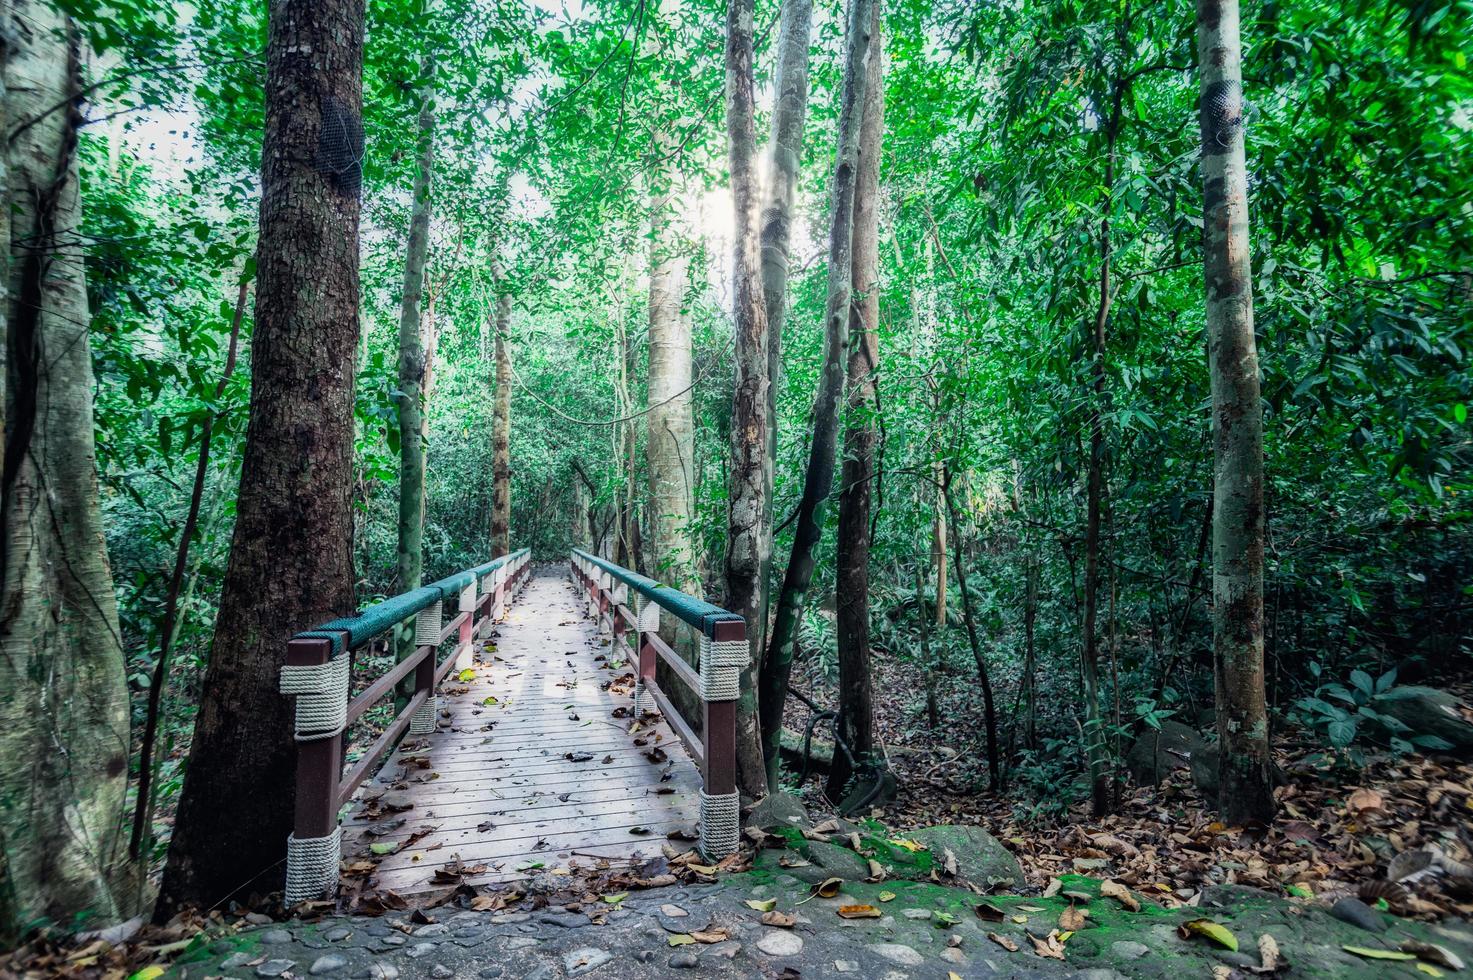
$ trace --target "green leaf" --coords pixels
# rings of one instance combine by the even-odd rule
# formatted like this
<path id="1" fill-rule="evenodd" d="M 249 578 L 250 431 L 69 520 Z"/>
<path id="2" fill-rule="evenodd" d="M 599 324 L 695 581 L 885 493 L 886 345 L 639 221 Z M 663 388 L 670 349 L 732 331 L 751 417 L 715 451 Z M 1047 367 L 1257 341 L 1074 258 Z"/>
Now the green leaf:
<path id="1" fill-rule="evenodd" d="M 1407 961 L 1416 959 L 1415 955 L 1393 950 L 1370 948 L 1347 945 L 1341 947 L 1346 951 L 1358 956 L 1369 959 Z"/>

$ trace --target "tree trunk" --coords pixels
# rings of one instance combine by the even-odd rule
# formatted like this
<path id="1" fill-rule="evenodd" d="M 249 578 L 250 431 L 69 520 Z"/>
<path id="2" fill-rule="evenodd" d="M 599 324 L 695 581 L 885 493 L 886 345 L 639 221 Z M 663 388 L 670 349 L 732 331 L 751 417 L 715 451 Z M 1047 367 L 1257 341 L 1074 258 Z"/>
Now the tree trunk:
<path id="1" fill-rule="evenodd" d="M 295 752 L 291 700 L 278 692 L 278 678 L 289 636 L 354 608 L 351 495 L 354 442 L 354 385 L 358 336 L 363 0 L 324 0 L 308 5 L 277 0 L 271 5 L 267 49 L 267 95 L 250 412 L 233 540 L 221 596 L 211 657 L 156 916 L 163 921 L 184 905 L 212 906 L 229 896 L 280 887 L 286 843 L 293 821 Z"/>
<path id="2" fill-rule="evenodd" d="M 1099 235 L 1101 262 L 1098 283 L 1098 302 L 1090 333 L 1092 361 L 1092 397 L 1089 418 L 1089 456 L 1087 469 L 1083 640 L 1081 671 L 1086 719 L 1084 729 L 1091 784 L 1092 815 L 1103 816 L 1112 805 L 1099 694 L 1099 670 L 1098 613 L 1102 512 L 1106 490 L 1104 472 L 1106 451 L 1104 426 L 1106 390 L 1105 364 L 1108 326 L 1113 287 L 1111 279 L 1112 247 L 1110 214 L 1112 209 L 1116 138 L 1120 122 L 1123 89 L 1118 86 L 1114 90 L 1113 107 L 1106 123 L 1106 155 Z"/>
<path id="3" fill-rule="evenodd" d="M 1216 694 L 1220 752 L 1219 808 L 1224 822 L 1270 821 L 1274 816 L 1263 657 L 1263 567 L 1264 533 L 1262 419 L 1252 302 L 1246 168 L 1242 110 L 1239 10 L 1237 0 L 1199 0 L 1197 23 L 1201 100 L 1202 167 L 1204 183 L 1204 265 L 1214 436 L 1213 553 L 1213 610 Z"/>
<path id="4" fill-rule="evenodd" d="M 416 172 L 414 181 L 399 328 L 398 405 L 400 456 L 397 562 L 399 592 L 407 592 L 422 585 L 424 515 L 425 511 L 424 392 L 426 356 L 422 340 L 421 314 L 430 223 L 435 115 L 434 56 L 427 52 L 422 60 Z M 411 631 L 406 631 L 398 652 L 401 659 L 413 653 Z"/>
<path id="5" fill-rule="evenodd" d="M 511 326 L 512 298 L 504 283 L 504 275 L 498 262 L 492 272 L 499 292 L 497 300 L 494 343 L 495 361 L 495 383 L 493 409 L 492 448 L 493 485 L 490 536 L 490 557 L 495 559 L 511 552 L 510 532 L 511 502 L 509 442 L 511 395 L 511 370 L 508 332 Z"/>
<path id="6" fill-rule="evenodd" d="M 682 591 L 699 595 L 701 590 L 691 538 L 694 424 L 691 403 L 692 349 L 690 322 L 682 310 L 689 264 L 673 214 L 676 200 L 672 184 L 676 172 L 672 162 L 659 175 L 659 186 L 652 201 L 649 312 L 647 422 L 646 452 L 650 493 L 649 550 L 652 576 Z"/>
<path id="7" fill-rule="evenodd" d="M 766 795 L 768 786 L 758 726 L 755 677 L 760 659 L 764 604 L 762 599 L 771 546 L 769 530 L 765 462 L 768 446 L 768 336 L 766 312 L 760 288 L 755 152 L 753 37 L 753 0 L 728 0 L 725 57 L 729 171 L 734 209 L 734 335 L 735 385 L 732 413 L 732 443 L 725 566 L 726 608 L 745 618 L 753 657 L 742 673 L 737 723 L 737 757 L 741 792 L 755 798 Z"/>
<path id="8" fill-rule="evenodd" d="M 0 945 L 8 945 L 45 919 L 67 927 L 83 916 L 100 923 L 125 918 L 140 904 L 138 868 L 128 859 L 125 811 L 130 746 L 130 716 L 115 596 L 101 525 L 93 429 L 93 373 L 88 333 L 89 313 L 83 263 L 75 245 L 81 223 L 77 152 L 78 103 L 49 111 L 80 91 L 80 38 L 74 26 L 49 3 L 18 0 L 6 5 L 5 117 L 12 125 L 5 211 L 13 229 L 6 310 L 5 442 L 0 510 L 0 784 Z"/>
<path id="9" fill-rule="evenodd" d="M 943 494 L 953 528 L 952 543 L 956 576 L 961 597 L 965 628 L 983 692 L 984 717 L 989 765 L 989 785 L 994 792 L 999 788 L 1001 776 L 1001 755 L 999 751 L 994 698 L 989 672 L 981 647 L 971 603 L 966 569 L 964 565 L 960 524 L 950 489 L 950 476 L 948 472 L 943 478 Z"/>
<path id="10" fill-rule="evenodd" d="M 782 379 L 782 331 L 786 314 L 792 219 L 801 158 L 808 97 L 809 46 L 811 34 L 812 0 L 784 0 L 781 8 L 774 87 L 776 95 L 769 142 L 770 176 L 761 221 L 761 271 L 768 330 L 768 391 L 767 398 L 768 444 L 765 469 L 765 523 L 769 533 L 773 525 L 773 472 L 777 451 L 777 398 Z M 764 569 L 760 636 L 754 648 L 765 651 L 768 594 Z M 770 539 L 766 551 L 772 552 Z"/>
<path id="11" fill-rule="evenodd" d="M 874 755 L 873 712 L 869 640 L 869 577 L 871 501 L 877 431 L 872 416 L 878 410 L 875 375 L 878 368 L 879 293 L 878 246 L 879 177 L 884 127 L 883 28 L 877 5 L 872 13 L 872 35 L 867 56 L 867 79 L 853 209 L 852 281 L 858 294 L 849 310 L 848 390 L 843 461 L 841 471 L 837 541 L 836 597 L 838 668 L 838 730 L 860 763 Z M 838 752 L 825 789 L 830 799 L 840 800 L 851 775 L 847 758 Z"/>
<path id="12" fill-rule="evenodd" d="M 812 416 L 813 435 L 797 517 L 794 542 L 776 605 L 776 616 L 762 668 L 760 694 L 762 737 L 769 782 L 775 781 L 779 758 L 779 740 L 782 717 L 801 616 L 816 565 L 816 548 L 822 534 L 824 506 L 833 488 L 838 424 L 838 409 L 844 393 L 845 356 L 852 289 L 852 242 L 855 184 L 866 97 L 867 59 L 876 0 L 852 0 L 848 30 L 848 46 L 841 99 L 835 169 L 831 189 L 831 227 L 823 360 Z"/>

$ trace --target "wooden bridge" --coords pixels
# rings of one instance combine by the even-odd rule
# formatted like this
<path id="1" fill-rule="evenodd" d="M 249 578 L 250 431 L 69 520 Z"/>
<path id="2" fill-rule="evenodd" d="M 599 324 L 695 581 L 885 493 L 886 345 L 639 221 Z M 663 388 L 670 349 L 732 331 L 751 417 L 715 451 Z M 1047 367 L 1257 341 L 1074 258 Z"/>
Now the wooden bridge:
<path id="1" fill-rule="evenodd" d="M 716 860 L 736 850 L 739 818 L 735 778 L 735 708 L 738 674 L 748 658 L 743 619 L 586 552 L 573 551 L 565 574 L 551 566 L 535 572 L 525 549 L 299 634 L 289 642 L 281 691 L 296 698 L 296 827 L 288 843 L 287 905 L 333 895 L 343 861 L 375 860 L 376 886 L 402 894 L 439 890 L 451 883 L 506 883 L 547 868 L 636 861 L 658 855 L 668 835 L 694 834 L 705 857 Z M 354 677 L 355 653 L 412 624 L 414 652 L 378 678 Z M 370 707 L 393 694 L 405 702 L 385 731 L 347 768 L 348 732 Z M 668 676 L 691 689 L 701 717 L 685 719 L 655 677 L 662 660 Z M 676 652 L 676 646 L 698 651 L 693 664 Z"/>

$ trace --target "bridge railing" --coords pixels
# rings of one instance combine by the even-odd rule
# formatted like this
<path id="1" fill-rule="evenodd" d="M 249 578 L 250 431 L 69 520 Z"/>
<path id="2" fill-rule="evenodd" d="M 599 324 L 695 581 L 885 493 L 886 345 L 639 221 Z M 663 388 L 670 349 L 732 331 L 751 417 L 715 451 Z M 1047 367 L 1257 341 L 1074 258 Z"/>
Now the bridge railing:
<path id="1" fill-rule="evenodd" d="M 736 780 L 736 713 L 740 674 L 750 659 L 744 618 L 584 551 L 574 550 L 571 555 L 572 576 L 589 603 L 589 614 L 612 633 L 614 644 L 626 644 L 638 661 L 635 705 L 637 718 L 645 710 L 659 710 L 701 769 L 703 784 L 700 801 L 699 848 L 709 858 L 718 859 L 734 852 L 738 845 L 740 812 Z M 683 717 L 656 681 L 656 660 L 664 660 L 674 677 L 698 695 L 702 707 L 701 734 L 698 738 L 689 720 Z M 694 668 L 660 636 L 661 623 L 667 616 L 680 627 L 693 631 L 699 640 L 699 659 Z"/>
<path id="2" fill-rule="evenodd" d="M 355 615 L 333 620 L 290 639 L 281 676 L 281 692 L 295 697 L 295 734 L 297 758 L 294 830 L 288 840 L 286 904 L 329 896 L 337 884 L 341 851 L 340 810 L 404 734 L 428 734 L 436 729 L 438 708 L 435 690 L 449 671 L 471 666 L 475 638 L 500 615 L 522 585 L 531 560 L 529 551 L 524 549 L 369 606 Z M 352 652 L 413 618 L 415 650 L 350 700 Z M 415 692 L 393 721 L 347 773 L 343 773 L 346 730 L 374 704 L 391 693 L 412 673 Z M 454 637 L 452 652 L 437 663 L 438 648 Z M 446 602 L 455 602 L 456 614 L 446 622 L 444 614 Z"/>

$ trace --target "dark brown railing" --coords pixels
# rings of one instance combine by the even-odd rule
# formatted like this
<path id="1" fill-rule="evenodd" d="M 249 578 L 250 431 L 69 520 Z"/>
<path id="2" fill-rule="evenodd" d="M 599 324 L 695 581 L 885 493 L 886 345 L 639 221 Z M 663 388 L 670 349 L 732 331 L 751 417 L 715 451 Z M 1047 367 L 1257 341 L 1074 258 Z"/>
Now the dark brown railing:
<path id="1" fill-rule="evenodd" d="M 435 690 L 452 668 L 470 666 L 475 638 L 504 613 L 505 607 L 521 586 L 531 563 L 526 549 L 373 605 L 355 616 L 334 620 L 289 640 L 281 689 L 297 696 L 297 761 L 294 830 L 288 845 L 287 904 L 328 895 L 337 883 L 341 836 L 338 813 L 407 731 L 426 733 L 434 731 L 437 712 Z M 415 650 L 349 701 L 350 653 L 398 626 L 413 617 Z M 343 771 L 347 729 L 380 699 L 394 692 L 412 673 L 414 692 L 392 722 L 345 775 Z M 445 623 L 442 608 L 450 598 L 457 601 L 457 614 Z M 437 650 L 452 637 L 456 639 L 452 652 L 437 664 Z"/>
<path id="2" fill-rule="evenodd" d="M 739 818 L 736 778 L 736 716 L 739 672 L 748 662 L 746 624 L 741 617 L 589 553 L 576 550 L 571 555 L 571 575 L 590 604 L 589 614 L 597 618 L 600 630 L 609 629 L 616 647 L 622 643 L 638 663 L 636 713 L 653 706 L 663 716 L 701 770 L 703 785 L 701 799 L 700 848 L 710 858 L 721 858 L 737 850 Z M 675 707 L 656 679 L 656 663 L 663 659 L 673 676 L 699 696 L 702 715 L 700 736 Z M 698 635 L 700 654 L 694 668 L 660 636 L 661 620 L 666 614 Z"/>

